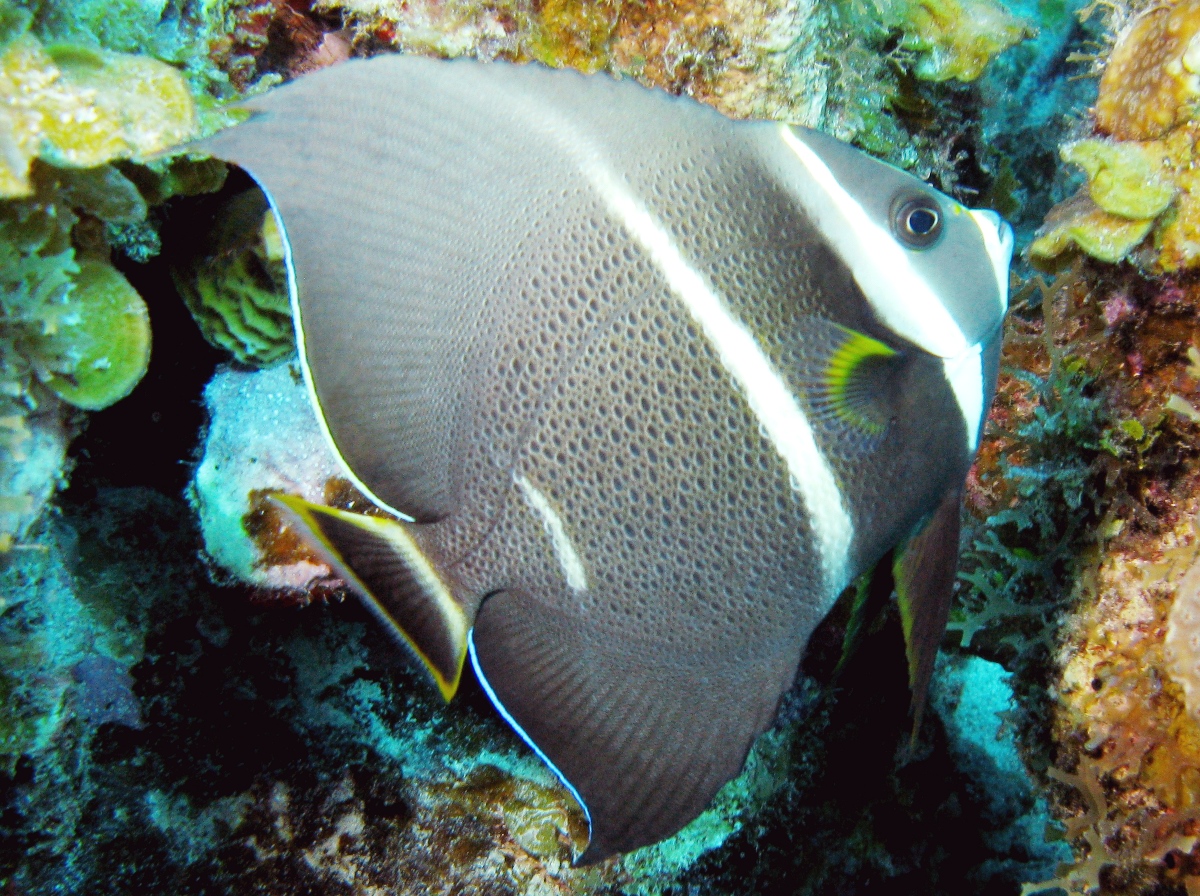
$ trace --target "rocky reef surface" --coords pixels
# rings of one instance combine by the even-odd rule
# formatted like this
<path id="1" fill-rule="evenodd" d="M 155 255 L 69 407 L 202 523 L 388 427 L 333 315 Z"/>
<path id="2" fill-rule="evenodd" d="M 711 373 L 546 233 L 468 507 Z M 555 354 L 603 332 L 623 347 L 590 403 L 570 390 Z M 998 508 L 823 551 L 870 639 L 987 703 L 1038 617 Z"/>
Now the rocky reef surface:
<path id="1" fill-rule="evenodd" d="M 1059 0 L 645 0 L 6 0 L 0 3 L 0 709 L 0 886 L 6 894 L 193 893 L 1015 893 L 1198 894 L 1200 887 L 1200 295 L 1195 165 L 1200 79 L 1200 4 L 1089 4 Z M 588 869 L 572 867 L 587 831 L 577 805 L 498 718 L 474 681 L 444 705 L 319 561 L 283 532 L 265 493 L 279 488 L 350 508 L 362 501 L 325 453 L 294 367 L 277 232 L 246 176 L 200 157 L 160 152 L 230 121 L 223 104 L 347 57 L 395 50 L 445 56 L 464 54 L 612 72 L 704 101 L 735 117 L 765 117 L 817 126 L 917 174 L 969 204 L 999 209 L 1017 228 L 1019 253 L 999 394 L 968 490 L 959 593 L 920 738 L 908 744 L 906 670 L 898 611 L 881 595 L 856 653 L 842 659 L 851 607 L 841 604 L 817 633 L 795 689 L 743 772 L 698 821 L 664 844 Z"/>

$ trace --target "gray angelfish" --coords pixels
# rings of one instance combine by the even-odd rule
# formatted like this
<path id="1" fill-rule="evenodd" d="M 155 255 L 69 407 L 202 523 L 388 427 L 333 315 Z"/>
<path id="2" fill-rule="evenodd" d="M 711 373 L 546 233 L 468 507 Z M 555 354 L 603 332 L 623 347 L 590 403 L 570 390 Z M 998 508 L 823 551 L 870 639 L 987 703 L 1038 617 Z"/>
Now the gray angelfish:
<path id="1" fill-rule="evenodd" d="M 608 78 L 522 66 L 388 56 L 336 65 L 248 102 L 258 114 L 199 146 L 246 169 L 265 190 L 282 224 L 303 370 L 324 429 L 352 479 L 380 506 L 412 521 L 399 522 L 283 499 L 335 568 L 427 666 L 446 698 L 455 692 L 467 655 L 495 706 L 580 800 L 592 827 L 584 863 L 658 841 L 690 822 L 736 773 L 793 682 L 807 639 L 847 584 L 896 546 L 913 685 L 922 693 L 945 619 L 955 569 L 960 495 L 995 385 L 1012 234 L 994 213 L 969 210 L 911 177 L 823 134 L 772 122 L 734 122 L 695 102 Z"/>

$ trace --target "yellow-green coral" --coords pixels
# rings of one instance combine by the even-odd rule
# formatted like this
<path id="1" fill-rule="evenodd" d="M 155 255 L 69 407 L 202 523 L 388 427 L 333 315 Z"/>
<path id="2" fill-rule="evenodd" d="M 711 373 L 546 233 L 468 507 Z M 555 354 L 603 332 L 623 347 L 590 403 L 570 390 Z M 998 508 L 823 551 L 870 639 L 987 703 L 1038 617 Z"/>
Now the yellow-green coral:
<path id="1" fill-rule="evenodd" d="M 1087 192 L 1054 208 L 1030 250 L 1033 257 L 1052 258 L 1069 248 L 1072 242 L 1088 254 L 1107 263 L 1124 259 L 1153 231 L 1153 253 L 1143 253 L 1146 266 L 1165 273 L 1190 267 L 1200 256 L 1200 183 L 1195 172 L 1200 124 L 1194 123 L 1178 128 L 1163 139 L 1142 142 L 1089 139 L 1063 146 L 1062 158 L 1083 168 L 1088 176 Z M 1094 210 L 1081 215 L 1085 199 L 1094 204 Z"/>
<path id="2" fill-rule="evenodd" d="M 1110 137 L 1077 141 L 1063 146 L 1062 159 L 1083 168 L 1088 178 L 1087 193 L 1102 213 L 1081 215 L 1078 197 L 1054 209 L 1030 250 L 1033 257 L 1052 258 L 1074 245 L 1101 261 L 1115 262 L 1130 256 L 1150 234 L 1153 239 L 1134 255 L 1137 263 L 1155 273 L 1174 272 L 1193 267 L 1200 258 L 1200 177 L 1196 174 L 1200 125 L 1195 112 L 1200 96 L 1200 0 L 1186 0 L 1152 7 L 1133 19 L 1120 35 L 1104 68 L 1094 112 L 1096 128 Z"/>
<path id="3" fill-rule="evenodd" d="M 107 263 L 85 260 L 74 278 L 74 287 L 61 305 L 56 306 L 46 334 L 40 341 L 37 352 L 49 361 L 45 384 L 60 397 L 74 406 L 89 410 L 101 409 L 126 396 L 140 381 L 149 364 L 151 335 L 148 310 L 140 296 L 122 275 Z"/>
<path id="4" fill-rule="evenodd" d="M 0 122 L 0 197 L 14 198 L 31 196 L 30 164 L 37 157 L 61 166 L 89 168 L 117 159 L 142 159 L 189 139 L 198 129 L 197 109 L 186 82 L 176 69 L 151 58 L 66 46 L 43 48 L 33 36 L 21 35 L 0 52 L 0 103 L 5 113 Z"/>
<path id="5" fill-rule="evenodd" d="M 1171 162 L 1166 146 L 1158 142 L 1141 143 L 1089 139 L 1066 144 L 1060 149 L 1063 161 L 1081 166 L 1087 174 L 1089 194 L 1095 203 L 1107 212 L 1129 219 L 1154 219 L 1166 209 L 1178 191 L 1172 175 Z"/>
<path id="6" fill-rule="evenodd" d="M 1013 16 L 996 0 L 893 0 L 882 5 L 885 21 L 898 26 L 903 33 L 900 47 L 920 54 L 913 72 L 918 78 L 931 81 L 958 80 L 966 83 L 979 77 L 990 60 L 1012 46 L 1036 34 L 1036 29 L 1026 22 Z"/>
<path id="7" fill-rule="evenodd" d="M 207 341 L 230 352 L 238 361 L 254 366 L 268 366 L 290 357 L 295 349 L 289 297 L 286 291 L 282 243 L 274 217 L 260 191 L 254 189 L 238 195 L 226 203 L 218 217 L 221 223 L 212 235 L 212 243 L 191 260 L 172 267 L 174 281 Z"/>
<path id="8" fill-rule="evenodd" d="M 1085 191 L 1052 209 L 1037 238 L 1030 247 L 1030 252 L 1034 257 L 1048 259 L 1058 256 L 1075 246 L 1097 259 L 1111 263 L 1119 261 L 1143 241 L 1153 226 L 1153 220 L 1132 220 L 1115 215 L 1098 206 Z"/>
<path id="9" fill-rule="evenodd" d="M 595 72 L 605 67 L 609 60 L 609 47 L 618 25 L 621 4 L 612 0 L 547 0 L 540 4 L 539 15 L 531 24 L 531 36 L 528 46 L 531 57 L 555 67 L 570 67 L 586 72 Z"/>

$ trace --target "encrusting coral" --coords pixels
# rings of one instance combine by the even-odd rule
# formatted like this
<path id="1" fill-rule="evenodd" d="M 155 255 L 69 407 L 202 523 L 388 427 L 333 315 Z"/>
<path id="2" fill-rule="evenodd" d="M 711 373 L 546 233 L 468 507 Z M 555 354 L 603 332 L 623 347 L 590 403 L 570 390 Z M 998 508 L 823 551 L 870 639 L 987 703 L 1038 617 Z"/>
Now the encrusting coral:
<path id="1" fill-rule="evenodd" d="M 34 194 L 28 171 L 34 157 L 60 167 L 90 168 L 120 159 L 143 159 L 188 140 L 198 128 L 196 107 L 187 83 L 174 68 L 151 58 L 59 44 L 45 49 L 32 35 L 23 34 L 10 41 L 0 57 L 0 96 L 4 97 L 10 120 L 10 142 L 0 166 L 0 198 L 25 198 Z"/>
<path id="2" fill-rule="evenodd" d="M 1172 272 L 1190 268 L 1200 257 L 1200 182 L 1196 170 L 1200 123 L 1195 118 L 1196 101 L 1200 98 L 1200 3 L 1192 0 L 1153 6 L 1133 18 L 1119 35 L 1103 69 L 1093 115 L 1097 137 L 1064 144 L 1061 154 L 1064 161 L 1084 169 L 1088 183 L 1076 196 L 1053 209 L 1029 252 L 1036 258 L 1053 259 L 1074 246 L 1105 263 L 1130 258 L 1149 271 Z"/>

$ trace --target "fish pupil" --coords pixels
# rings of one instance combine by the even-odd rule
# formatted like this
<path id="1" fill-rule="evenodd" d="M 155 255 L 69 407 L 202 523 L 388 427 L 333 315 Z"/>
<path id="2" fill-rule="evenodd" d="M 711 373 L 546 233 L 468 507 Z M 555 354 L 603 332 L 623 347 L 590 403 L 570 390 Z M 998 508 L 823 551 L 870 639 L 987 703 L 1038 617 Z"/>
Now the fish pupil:
<path id="1" fill-rule="evenodd" d="M 936 226 L 938 220 L 936 213 L 928 209 L 917 209 L 912 211 L 909 215 L 907 223 L 909 230 L 916 235 L 923 236 L 929 234 Z"/>
<path id="2" fill-rule="evenodd" d="M 892 226 L 897 237 L 908 246 L 915 249 L 923 249 L 932 246 L 940 236 L 942 229 L 942 217 L 935 201 L 927 197 L 917 197 L 899 203 L 894 213 Z"/>

